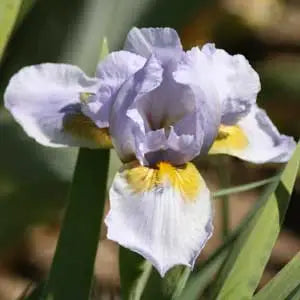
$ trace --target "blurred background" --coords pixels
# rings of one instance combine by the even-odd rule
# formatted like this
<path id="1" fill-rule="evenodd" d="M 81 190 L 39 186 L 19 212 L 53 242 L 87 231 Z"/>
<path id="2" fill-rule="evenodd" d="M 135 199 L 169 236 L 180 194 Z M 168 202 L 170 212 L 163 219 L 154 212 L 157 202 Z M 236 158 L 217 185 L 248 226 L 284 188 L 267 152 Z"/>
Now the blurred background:
<path id="1" fill-rule="evenodd" d="M 132 26 L 169 26 L 177 29 L 186 49 L 210 41 L 232 54 L 240 53 L 245 55 L 260 75 L 262 86 L 258 99 L 259 106 L 264 107 L 281 132 L 299 138 L 300 126 L 300 0 L 185 0 L 71 0 L 25 0 L 0 65 L 0 300 L 22 299 L 26 292 L 45 279 L 51 263 L 69 189 L 77 153 L 77 149 L 54 149 L 42 147 L 26 136 L 22 130 L 3 107 L 3 93 L 10 77 L 23 66 L 45 62 L 61 62 L 77 64 L 91 75 L 95 69 L 103 36 L 107 37 L 110 51 L 120 49 L 127 33 Z M 300 225 L 299 221 L 300 201 L 300 183 L 298 178 L 287 215 L 284 228 L 274 249 L 261 283 L 265 284 L 300 249 Z M 95 268 L 94 299 L 119 299 L 118 248 L 114 243 L 105 239 L 105 229 L 103 225 L 101 236 L 101 245 Z M 230 158 L 226 162 L 230 185 L 242 184 L 272 176 L 278 171 L 278 166 L 272 165 L 255 166 Z M 230 197 L 230 228 L 237 226 L 256 200 L 260 190 L 253 190 L 246 193 L 236 194 Z M 220 158 L 212 157 L 197 162 L 211 189 L 216 190 L 221 188 L 217 167 Z M 215 233 L 199 259 L 204 259 L 222 242 L 220 212 L 220 202 L 216 199 Z M 110 166 L 112 175 L 120 163 L 113 151 Z"/>

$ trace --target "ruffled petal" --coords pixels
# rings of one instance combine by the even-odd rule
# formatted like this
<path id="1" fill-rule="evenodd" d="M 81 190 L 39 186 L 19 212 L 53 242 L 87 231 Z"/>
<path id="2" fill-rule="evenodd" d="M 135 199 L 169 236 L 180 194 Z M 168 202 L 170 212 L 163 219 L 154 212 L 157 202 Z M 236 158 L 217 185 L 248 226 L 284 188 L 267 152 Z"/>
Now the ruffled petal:
<path id="1" fill-rule="evenodd" d="M 161 84 L 155 89 L 139 97 L 138 101 L 134 101 L 128 108 L 127 115 L 136 125 L 134 132 L 135 149 L 136 155 L 141 164 L 150 166 L 161 160 L 170 162 L 175 165 L 179 165 L 190 161 L 200 153 L 203 140 L 203 131 L 200 114 L 201 106 L 189 86 L 180 84 L 174 80 L 172 73 L 165 70 Z"/>
<path id="2" fill-rule="evenodd" d="M 289 160 L 296 146 L 296 144 L 293 138 L 285 135 L 281 135 L 268 117 L 265 111 L 254 105 L 248 115 L 240 120 L 236 125 L 230 126 L 223 125 L 220 127 L 219 134 L 210 151 L 210 154 L 220 154 L 220 153 L 232 155 L 247 161 L 255 163 L 276 162 L 285 162 Z"/>
<path id="3" fill-rule="evenodd" d="M 162 161 L 170 162 L 175 165 L 181 165 L 191 160 L 198 155 L 201 148 L 201 130 L 199 133 L 200 145 L 198 144 L 197 137 L 192 134 L 177 134 L 173 126 L 172 125 L 167 132 L 164 128 L 144 133 L 141 133 L 141 130 L 135 130 L 136 155 L 137 159 L 144 165 L 151 166 L 155 166 L 157 162 Z"/>
<path id="4" fill-rule="evenodd" d="M 176 82 L 189 87 L 193 93 L 199 108 L 199 112 L 198 115 L 203 125 L 203 134 L 204 136 L 202 148 L 202 153 L 206 153 L 216 137 L 221 118 L 221 103 L 216 86 L 215 87 L 214 77 L 211 71 L 212 65 L 212 61 L 203 53 L 197 47 L 193 48 L 184 55 L 173 75 Z"/>
<path id="5" fill-rule="evenodd" d="M 55 64 L 47 63 L 40 65 L 25 67 L 12 77 L 5 92 L 4 99 L 6 107 L 20 124 L 28 135 L 43 145 L 55 147 L 65 146 L 98 147 L 110 147 L 111 143 L 107 131 L 98 129 L 91 120 L 83 116 L 81 112 L 80 95 L 83 93 L 95 93 L 98 87 L 98 79 L 87 77 L 78 67 L 64 64 Z"/>
<path id="6" fill-rule="evenodd" d="M 98 65 L 96 75 L 99 78 L 100 86 L 96 93 L 88 98 L 88 101 L 83 102 L 83 113 L 94 121 L 97 126 L 101 128 L 104 127 L 109 127 L 109 118 L 112 104 L 114 101 L 115 95 L 121 86 L 129 77 L 142 68 L 146 61 L 146 59 L 138 55 L 125 51 L 119 51 L 117 52 L 112 52 Z"/>
<path id="7" fill-rule="evenodd" d="M 171 268 L 176 265 L 185 265 L 192 268 L 199 254 L 212 233 L 212 210 L 209 192 L 201 176 L 193 164 L 189 163 L 178 169 L 167 163 L 160 163 L 156 169 L 151 169 L 135 164 L 129 164 L 119 171 L 114 180 L 110 193 L 111 210 L 105 220 L 108 230 L 108 238 L 117 242 L 121 245 L 134 251 L 151 261 L 162 276 Z"/>
<path id="8" fill-rule="evenodd" d="M 139 29 L 135 27 L 128 34 L 125 43 L 124 49 L 148 58 L 154 54 L 163 59 L 169 59 L 177 55 L 182 52 L 182 46 L 179 38 L 177 33 L 174 29 L 170 28 L 143 28 Z"/>
<path id="9" fill-rule="evenodd" d="M 256 101 L 256 97 L 260 89 L 260 83 L 259 76 L 251 66 L 246 58 L 242 55 L 229 55 L 225 50 L 215 48 L 214 44 L 205 44 L 201 50 L 212 62 L 210 73 L 213 75 L 213 79 L 217 88 L 222 104 L 222 123 L 229 125 L 235 124 L 242 117 L 249 113 L 251 107 Z"/>
<path id="10" fill-rule="evenodd" d="M 122 86 L 117 93 L 116 98 L 113 104 L 110 117 L 110 133 L 112 137 L 113 143 L 119 156 L 123 162 L 127 162 L 135 158 L 135 145 L 136 147 L 135 137 L 138 123 L 142 123 L 145 121 L 138 114 L 134 116 L 134 120 L 127 114 L 128 110 L 133 103 L 138 100 L 144 95 L 158 87 L 161 83 L 163 70 L 160 64 L 154 57 L 150 57 L 143 68 L 131 76 Z"/>

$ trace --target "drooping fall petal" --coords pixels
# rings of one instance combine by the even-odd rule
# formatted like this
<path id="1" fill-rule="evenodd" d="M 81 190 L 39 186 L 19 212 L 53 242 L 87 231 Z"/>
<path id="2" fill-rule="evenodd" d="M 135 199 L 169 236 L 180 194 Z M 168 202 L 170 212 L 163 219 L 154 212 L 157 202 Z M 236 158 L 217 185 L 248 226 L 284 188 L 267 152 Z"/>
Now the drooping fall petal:
<path id="1" fill-rule="evenodd" d="M 212 210 L 209 191 L 206 186 L 204 181 L 194 165 L 190 163 L 178 168 L 166 163 L 160 163 L 156 169 L 148 168 L 134 163 L 127 165 L 117 173 L 110 191 L 110 198 L 111 208 L 105 222 L 108 227 L 108 238 L 140 254 L 150 261 L 155 266 L 162 276 L 172 267 L 180 264 L 193 267 L 196 259 L 212 233 Z"/>
<path id="2" fill-rule="evenodd" d="M 11 112 L 14 117 L 23 128 L 27 134 L 43 145 L 55 147 L 68 146 L 77 146 L 94 148 L 101 147 L 111 147 L 111 143 L 107 129 L 100 129 L 88 118 L 82 114 L 80 97 L 82 95 L 96 92 L 98 88 L 98 79 L 87 77 L 78 67 L 65 64 L 53 64 L 47 63 L 23 68 L 12 77 L 5 92 L 4 99 L 6 108 Z"/>

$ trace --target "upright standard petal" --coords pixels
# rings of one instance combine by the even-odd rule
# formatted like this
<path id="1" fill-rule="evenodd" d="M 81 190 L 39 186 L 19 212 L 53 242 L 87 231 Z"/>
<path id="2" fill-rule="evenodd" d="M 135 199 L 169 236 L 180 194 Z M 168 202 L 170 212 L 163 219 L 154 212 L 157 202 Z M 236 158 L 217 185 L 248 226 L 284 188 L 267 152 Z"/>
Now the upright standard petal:
<path id="1" fill-rule="evenodd" d="M 55 64 L 47 63 L 23 68 L 12 77 L 5 92 L 4 99 L 6 107 L 20 124 L 28 135 L 43 145 L 55 147 L 65 146 L 100 147 L 111 147 L 111 142 L 106 129 L 101 130 L 96 127 L 92 121 L 81 113 L 80 95 L 93 93 L 97 91 L 98 83 L 97 79 L 87 77 L 78 67 L 64 64 Z"/>
<path id="2" fill-rule="evenodd" d="M 285 135 L 281 135 L 268 117 L 265 111 L 253 105 L 249 114 L 234 125 L 229 126 L 221 125 L 219 129 L 219 133 L 215 141 L 210 150 L 210 154 L 229 154 L 254 163 L 277 162 L 286 162 L 291 156 L 296 146 L 294 139 Z"/>
<path id="3" fill-rule="evenodd" d="M 150 261 L 157 269 L 162 277 L 171 268 L 176 265 L 186 265 L 193 268 L 196 259 L 212 233 L 212 210 L 209 192 L 201 176 L 193 164 L 189 163 L 179 168 L 174 167 L 166 162 L 160 162 L 156 169 L 147 168 L 133 163 L 126 165 L 115 177 L 110 193 L 111 210 L 104 221 L 108 227 L 108 238 L 138 253 Z"/>
<path id="4" fill-rule="evenodd" d="M 210 73 L 219 93 L 219 95 L 222 105 L 222 123 L 229 125 L 235 124 L 238 120 L 249 112 L 251 107 L 256 101 L 256 97 L 260 89 L 260 83 L 258 75 L 243 55 L 229 55 L 225 50 L 215 48 L 214 44 L 205 44 L 201 50 L 211 61 L 211 66 Z"/>
<path id="5" fill-rule="evenodd" d="M 150 57 L 142 69 L 135 73 L 122 85 L 117 94 L 111 110 L 110 121 L 110 132 L 116 151 L 123 162 L 128 162 L 135 158 L 136 153 L 135 148 L 135 137 L 137 124 L 143 126 L 144 120 L 138 113 L 133 120 L 127 113 L 130 106 L 142 96 L 157 88 L 160 84 L 162 80 L 163 69 L 159 63 L 154 57 Z"/>
<path id="6" fill-rule="evenodd" d="M 112 111 L 110 123 L 110 130 L 117 150 L 123 161 L 128 161 L 136 157 L 141 164 L 151 166 L 162 160 L 169 161 L 175 165 L 179 165 L 191 160 L 200 153 L 203 139 L 202 120 L 200 116 L 202 109 L 198 97 L 199 95 L 194 94 L 190 86 L 179 83 L 174 80 L 172 70 L 163 67 L 159 59 L 152 55 L 143 68 L 136 73 L 130 79 L 125 82 L 117 93 L 115 102 L 112 107 Z"/>
<path id="7" fill-rule="evenodd" d="M 146 61 L 144 57 L 125 51 L 119 51 L 117 52 L 112 52 L 98 65 L 96 75 L 99 80 L 99 88 L 95 94 L 90 96 L 85 102 L 84 100 L 82 109 L 84 114 L 93 120 L 96 125 L 100 128 L 109 127 L 109 119 L 111 108 L 115 98 L 115 96 L 121 86 L 126 80 L 140 69 L 142 68 Z"/>
<path id="8" fill-rule="evenodd" d="M 181 84 L 175 81 L 172 73 L 168 69 L 164 71 L 161 84 L 155 89 L 143 95 L 128 108 L 127 115 L 136 123 L 135 134 L 135 149 L 136 155 L 142 165 L 154 165 L 160 161 L 168 161 L 175 165 L 183 164 L 191 160 L 200 153 L 203 140 L 203 127 L 201 115 L 202 108 L 199 102 L 198 95 L 195 95 L 189 86 Z"/>
<path id="9" fill-rule="evenodd" d="M 171 59 L 177 56 L 182 52 L 182 46 L 179 37 L 177 33 L 174 29 L 170 28 L 143 28 L 139 29 L 135 27 L 128 34 L 125 43 L 124 49 L 148 58 L 154 54 L 163 59 Z"/>
<path id="10" fill-rule="evenodd" d="M 206 55 L 199 50 L 196 46 L 186 53 L 182 58 L 173 74 L 174 78 L 177 83 L 184 85 L 190 88 L 197 100 L 200 111 L 199 117 L 201 117 L 202 128 L 204 137 L 201 153 L 206 153 L 216 137 L 221 119 L 221 103 L 217 88 L 216 87 L 213 74 L 211 72 L 213 65 L 212 61 L 208 59 Z"/>

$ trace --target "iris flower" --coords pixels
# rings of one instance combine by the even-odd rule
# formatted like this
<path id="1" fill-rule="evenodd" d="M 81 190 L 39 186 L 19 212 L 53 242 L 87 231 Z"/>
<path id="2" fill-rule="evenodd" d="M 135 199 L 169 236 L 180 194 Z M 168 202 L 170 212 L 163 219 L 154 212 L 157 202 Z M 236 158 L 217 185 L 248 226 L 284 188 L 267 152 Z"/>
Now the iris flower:
<path id="1" fill-rule="evenodd" d="M 200 155 L 215 154 L 228 154 L 253 163 L 286 162 L 295 148 L 294 138 L 280 134 L 264 111 L 257 106 L 256 98 L 260 88 L 259 77 L 244 56 L 230 54 L 210 44 L 184 51 L 176 31 L 169 28 L 133 28 L 129 33 L 122 51 L 112 52 L 98 65 L 95 77 L 89 78 L 77 67 L 72 65 L 47 63 L 23 68 L 11 78 L 5 93 L 5 105 L 27 134 L 43 145 L 55 147 L 70 146 L 97 148 L 109 148 L 113 146 L 124 164 L 115 177 L 110 190 L 110 210 L 105 220 L 109 238 L 149 259 L 163 277 L 172 266 L 180 264 L 192 267 L 213 231 L 211 195 L 200 173 L 191 161 Z"/>

